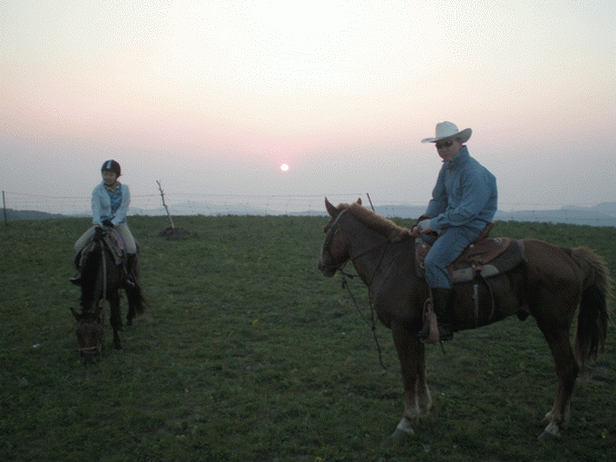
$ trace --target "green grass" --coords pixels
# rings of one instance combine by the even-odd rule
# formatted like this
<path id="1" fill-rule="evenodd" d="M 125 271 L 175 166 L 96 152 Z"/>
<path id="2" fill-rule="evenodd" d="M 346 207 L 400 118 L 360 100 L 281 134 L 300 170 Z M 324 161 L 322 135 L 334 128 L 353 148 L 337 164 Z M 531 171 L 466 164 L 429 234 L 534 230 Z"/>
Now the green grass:
<path id="1" fill-rule="evenodd" d="M 316 217 L 174 217 L 175 224 L 192 232 L 187 240 L 167 241 L 157 235 L 168 226 L 167 218 L 131 217 L 130 226 L 142 248 L 142 283 L 152 308 L 122 332 L 123 351 L 112 350 L 109 324 L 102 362 L 86 369 L 79 361 L 73 320 L 68 307 L 78 307 L 79 290 L 66 281 L 74 272 L 72 267 L 73 243 L 90 223 L 88 219 L 13 222 L 0 230 L 2 241 L 0 313 L 0 460 L 25 461 L 562 461 L 581 460 L 610 461 L 616 458 L 616 328 L 609 329 L 607 351 L 599 360 L 591 380 L 579 378 L 572 402 L 572 419 L 561 440 L 538 442 L 543 417 L 553 403 L 557 382 L 548 348 L 532 318 L 520 323 L 515 317 L 482 329 L 458 333 L 443 355 L 439 347 L 428 348 L 429 382 L 434 402 L 431 414 L 415 426 L 415 434 L 397 444 L 388 438 L 401 416 L 403 405 L 398 363 L 388 330 L 379 325 L 377 331 L 388 373 L 381 369 L 370 329 L 359 316 L 338 278 L 326 279 L 315 268 L 327 219 Z M 537 224 L 498 223 L 492 236 L 534 237 L 565 246 L 587 245 L 605 257 L 612 268 L 616 268 L 616 229 Z M 366 311 L 367 291 L 360 282 L 352 281 L 352 292 Z"/>

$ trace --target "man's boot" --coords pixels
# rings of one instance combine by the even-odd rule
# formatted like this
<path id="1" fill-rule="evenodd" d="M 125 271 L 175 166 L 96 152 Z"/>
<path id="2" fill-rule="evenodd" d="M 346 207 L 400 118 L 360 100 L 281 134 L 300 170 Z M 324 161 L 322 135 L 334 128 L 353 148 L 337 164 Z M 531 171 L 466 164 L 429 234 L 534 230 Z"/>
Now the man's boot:
<path id="1" fill-rule="evenodd" d="M 435 288 L 431 288 L 433 307 L 435 313 L 437 317 L 439 336 L 441 341 L 453 340 L 453 330 L 452 326 L 453 318 L 453 309 L 455 298 L 455 293 L 453 289 Z M 427 339 L 430 333 L 429 328 L 423 328 L 418 334 L 419 338 L 423 339 Z"/>
<path id="2" fill-rule="evenodd" d="M 127 254 L 127 258 L 124 265 L 123 278 L 123 288 L 128 289 L 135 288 L 136 284 L 134 278 L 136 259 L 136 254 Z"/>

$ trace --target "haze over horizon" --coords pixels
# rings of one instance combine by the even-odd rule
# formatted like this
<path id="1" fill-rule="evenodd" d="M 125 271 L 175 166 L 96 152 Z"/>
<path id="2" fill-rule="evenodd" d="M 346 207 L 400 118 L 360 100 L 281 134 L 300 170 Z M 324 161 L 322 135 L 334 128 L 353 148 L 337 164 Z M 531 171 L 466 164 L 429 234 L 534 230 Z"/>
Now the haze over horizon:
<path id="1" fill-rule="evenodd" d="M 615 202 L 616 142 L 616 12 L 613 0 L 587 2 L 471 1 L 463 5 L 442 1 L 384 1 L 180 0 L 58 2 L 49 0 L 6 0 L 0 13 L 0 150 L 4 167 L 0 174 L 0 189 L 15 193 L 57 197 L 88 197 L 100 178 L 100 165 L 109 157 L 119 161 L 133 197 L 150 196 L 159 204 L 157 180 L 161 181 L 168 197 L 247 196 L 313 197 L 321 205 L 323 197 L 370 193 L 375 205 L 427 204 L 441 164 L 432 145 L 420 144 L 421 139 L 433 135 L 436 122 L 448 120 L 473 132 L 468 151 L 498 177 L 500 210 L 541 209 Z"/>

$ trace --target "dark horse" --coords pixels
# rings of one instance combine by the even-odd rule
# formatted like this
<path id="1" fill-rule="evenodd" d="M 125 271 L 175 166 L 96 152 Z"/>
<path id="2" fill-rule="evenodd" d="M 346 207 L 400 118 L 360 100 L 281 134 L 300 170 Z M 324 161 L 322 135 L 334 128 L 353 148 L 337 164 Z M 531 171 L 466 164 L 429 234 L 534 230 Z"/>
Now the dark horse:
<path id="1" fill-rule="evenodd" d="M 610 294 L 609 270 L 603 259 L 586 248 L 562 248 L 538 240 L 524 239 L 525 260 L 510 271 L 479 284 L 478 294 L 472 283 L 456 283 L 455 326 L 457 330 L 471 329 L 494 323 L 516 313 L 522 319 L 528 314 L 533 316 L 546 339 L 554 359 L 559 384 L 554 405 L 544 418 L 549 423 L 540 437 L 560 436 L 560 429 L 568 419 L 571 396 L 580 367 L 574 354 L 569 335 L 574 316 L 579 307 L 575 341 L 576 353 L 583 366 L 603 352 L 609 319 L 607 305 Z M 406 229 L 362 207 L 361 202 L 335 207 L 325 199 L 326 207 L 331 219 L 324 229 L 326 236 L 318 263 L 319 271 L 331 278 L 347 261 L 351 261 L 363 282 L 368 286 L 371 302 L 380 321 L 391 330 L 401 367 L 405 401 L 404 414 L 393 435 L 398 437 L 412 432 L 412 423 L 427 413 L 431 405 L 431 397 L 426 381 L 425 346 L 417 335 L 423 324 L 423 307 L 430 293 L 424 278 L 417 275 L 415 265 L 415 240 Z"/>
<path id="2" fill-rule="evenodd" d="M 114 332 L 113 343 L 115 349 L 122 349 L 119 335 L 122 325 L 119 290 L 124 283 L 123 264 L 117 242 L 118 238 L 114 230 L 105 229 L 101 232 L 97 232 L 83 250 L 81 259 L 81 285 L 80 314 L 70 308 L 77 322 L 76 332 L 79 346 L 79 350 L 85 364 L 91 364 L 96 362 L 96 357 L 102 347 L 104 316 L 101 300 L 108 300 L 110 307 L 110 323 Z M 139 263 L 137 258 L 132 276 L 135 283 L 133 287 L 125 287 L 129 307 L 127 317 L 127 325 L 131 325 L 136 315 L 145 312 L 146 303 L 138 282 Z"/>

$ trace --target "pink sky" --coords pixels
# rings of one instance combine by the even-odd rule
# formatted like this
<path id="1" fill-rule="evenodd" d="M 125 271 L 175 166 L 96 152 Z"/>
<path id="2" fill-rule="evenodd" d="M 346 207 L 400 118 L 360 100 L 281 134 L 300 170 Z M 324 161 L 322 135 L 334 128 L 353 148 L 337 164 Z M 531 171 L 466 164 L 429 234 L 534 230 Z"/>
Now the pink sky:
<path id="1" fill-rule="evenodd" d="M 318 195 L 368 192 L 379 204 L 426 204 L 440 166 L 433 148 L 419 141 L 433 134 L 435 123 L 446 119 L 475 132 L 467 145 L 472 154 L 498 177 L 501 210 L 534 206 L 589 205 L 615 200 L 616 142 L 613 135 L 616 124 L 616 17 L 612 1 L 547 3 L 534 1 L 470 2 L 464 7 L 441 1 L 327 1 L 293 2 L 275 1 L 152 1 L 137 8 L 125 2 L 72 2 L 7 0 L 1 11 L 0 146 L 5 167 L 0 174 L 0 189 L 21 193 L 89 196 L 105 159 L 118 159 L 134 195 L 157 193 L 156 180 L 162 180 L 170 191 L 186 194 L 247 194 Z M 290 166 L 288 173 L 279 171 L 282 162 Z"/>

